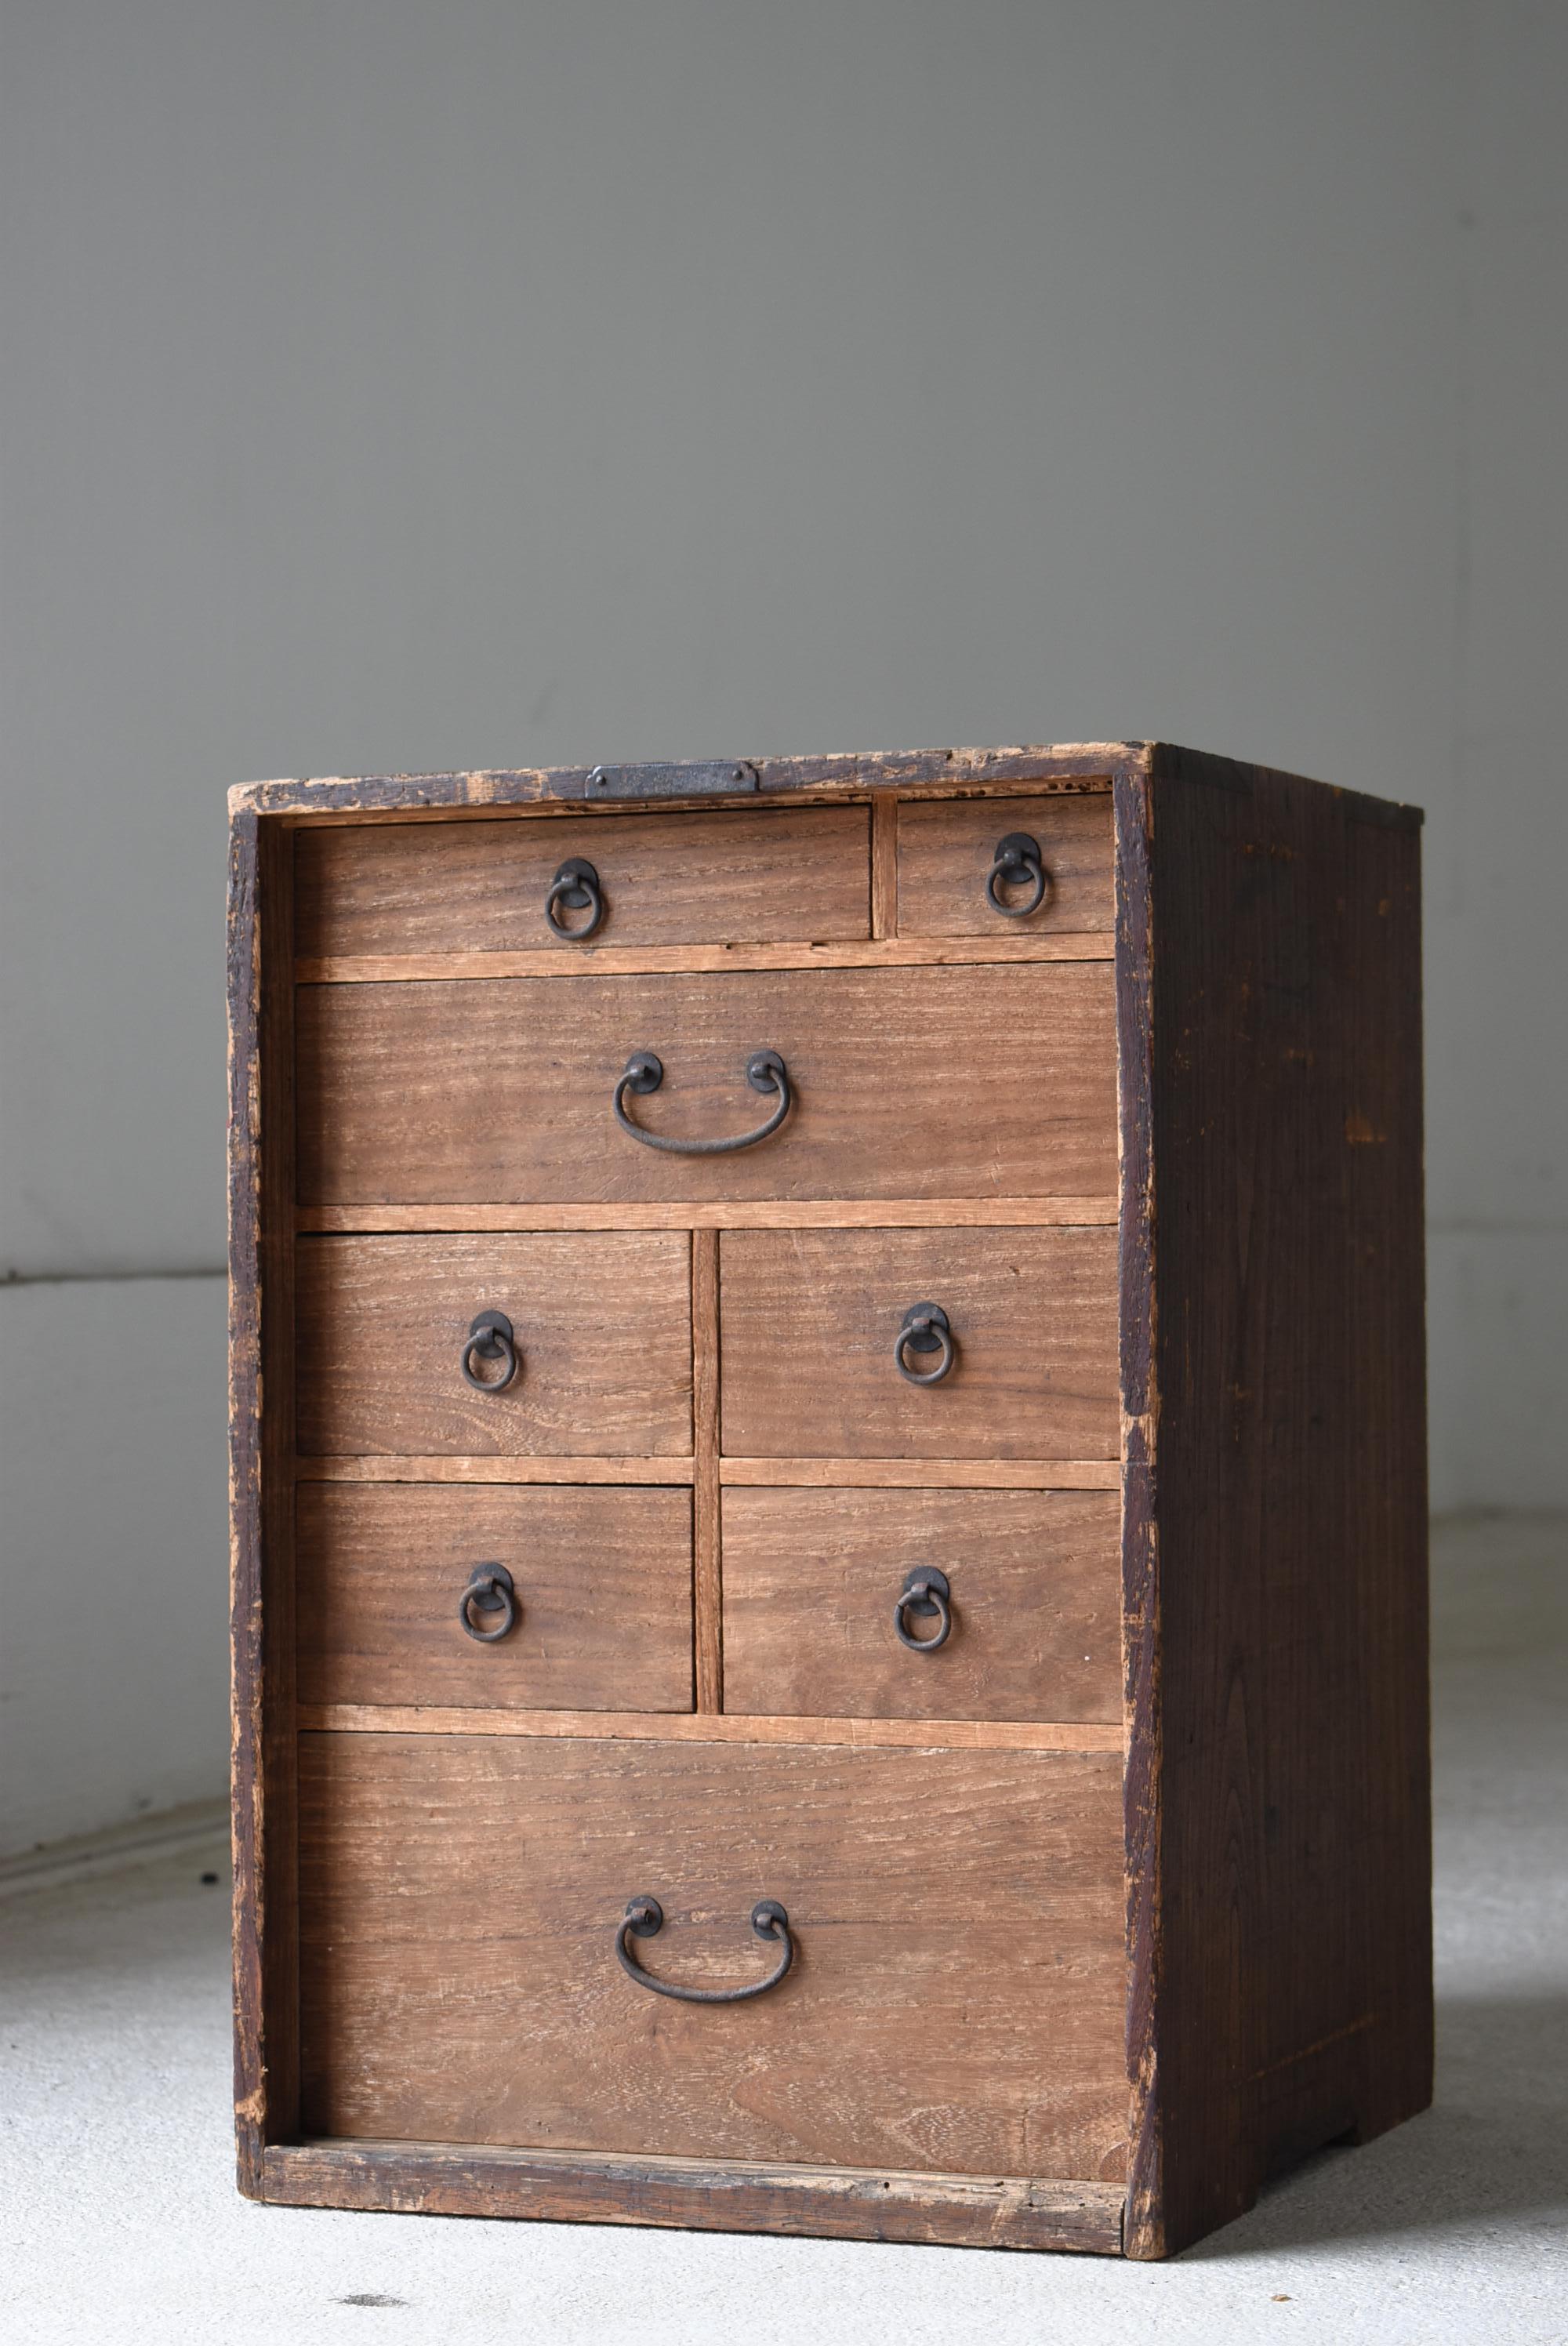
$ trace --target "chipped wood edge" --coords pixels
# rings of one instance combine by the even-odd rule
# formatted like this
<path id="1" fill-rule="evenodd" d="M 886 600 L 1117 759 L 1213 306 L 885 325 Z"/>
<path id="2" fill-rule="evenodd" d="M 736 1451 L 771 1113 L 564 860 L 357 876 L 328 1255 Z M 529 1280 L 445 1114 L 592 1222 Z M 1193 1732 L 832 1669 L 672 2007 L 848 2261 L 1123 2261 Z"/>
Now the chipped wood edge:
<path id="1" fill-rule="evenodd" d="M 1157 1521 L 1156 1508 L 1158 1406 L 1155 1343 L 1156 1312 L 1152 1086 L 1153 1081 L 1152 761 L 1145 760 L 1116 777 L 1114 787 L 1117 931 L 1118 1114 L 1121 1189 L 1119 1323 L 1123 1479 L 1122 1556 L 1125 1764 L 1124 1786 L 1128 1975 L 1126 2044 L 1130 2099 L 1125 2253 L 1142 2261 L 1165 2255 L 1162 2116 L 1159 2090 L 1161 1713 Z"/>
<path id="2" fill-rule="evenodd" d="M 283 779 L 241 784 L 229 794 L 230 811 L 276 814 L 411 812 L 474 810 L 486 812 L 565 802 L 611 809 L 654 802 L 673 811 L 687 805 L 755 804 L 769 796 L 810 791 L 829 796 L 898 789 L 930 790 L 936 796 L 1026 784 L 1070 789 L 1105 786 L 1143 747 L 1135 743 L 1113 743 L 946 750 L 737 760 L 756 775 L 752 787 L 718 793 L 704 780 L 695 799 L 682 800 L 667 765 L 628 766 L 620 770 L 620 788 L 616 800 L 589 799 L 590 766 L 420 775 Z M 711 772 L 711 761 L 688 761 L 694 771 Z"/>
<path id="3" fill-rule="evenodd" d="M 901 2173 L 585 2152 L 557 2152 L 385 2141 L 309 2142 L 266 2153 L 263 2196 L 276 2204 L 649 2226 L 1117 2255 L 1121 2250 L 1122 2187 L 1100 2182 Z"/>

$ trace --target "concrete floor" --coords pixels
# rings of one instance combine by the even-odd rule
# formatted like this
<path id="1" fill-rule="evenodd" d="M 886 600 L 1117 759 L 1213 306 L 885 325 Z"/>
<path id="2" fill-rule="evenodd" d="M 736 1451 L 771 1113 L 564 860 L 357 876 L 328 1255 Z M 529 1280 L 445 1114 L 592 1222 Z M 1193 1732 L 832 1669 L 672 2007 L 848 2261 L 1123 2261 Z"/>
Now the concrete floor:
<path id="1" fill-rule="evenodd" d="M 1166 2267 L 1139 2267 L 1074 2258 L 260 2208 L 239 2199 L 230 2183 L 226 1892 L 199 1880 L 218 1853 L 193 1849 L 73 1886 L 39 1889 L 1 1905 L 4 2086 L 0 2115 L 0 2334 L 30 2346 L 189 2341 L 191 2346 L 934 2346 L 1265 2340 L 1563 2346 L 1568 2338 L 1568 1877 L 1563 1787 L 1568 1749 L 1568 1526 L 1513 1517 L 1444 1527 L 1436 1556 L 1439 2093 L 1431 2113 L 1361 2150 L 1329 2152 L 1272 2190 L 1254 2213 Z"/>

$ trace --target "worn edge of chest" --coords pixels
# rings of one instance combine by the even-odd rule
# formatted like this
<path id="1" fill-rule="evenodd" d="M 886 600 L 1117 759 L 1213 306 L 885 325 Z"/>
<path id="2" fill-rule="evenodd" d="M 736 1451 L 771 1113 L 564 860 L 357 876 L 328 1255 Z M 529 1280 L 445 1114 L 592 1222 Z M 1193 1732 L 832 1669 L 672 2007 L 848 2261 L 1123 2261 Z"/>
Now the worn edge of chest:
<path id="1" fill-rule="evenodd" d="M 1238 1199 L 1193 1175 L 1193 1114 L 1177 1078 L 1205 1015 L 1236 1068 L 1237 973 L 1308 872 L 1344 872 L 1349 841 L 1390 833 L 1404 901 L 1375 912 L 1400 941 L 1392 973 L 1403 1048 L 1419 1047 L 1419 811 L 1156 744 L 858 757 L 251 784 L 232 792 L 229 900 L 232 1596 L 234 1731 L 236 2108 L 240 2188 L 270 2200 L 527 2214 L 1166 2255 L 1250 2205 L 1266 2173 L 1328 2139 L 1380 2132 L 1431 2099 L 1430 1856 L 1420 1836 L 1424 1794 L 1424 1459 L 1410 1334 L 1420 1306 L 1419 1096 L 1413 1129 L 1379 1130 L 1374 1098 L 1345 1120 L 1372 1129 L 1406 1217 L 1383 1306 L 1403 1391 L 1390 1420 L 1403 1507 L 1383 1645 L 1362 1673 L 1399 1694 L 1395 1729 L 1360 1720 L 1360 1745 L 1383 1751 L 1380 1798 L 1415 1828 L 1377 1979 L 1390 2004 L 1274 2069 L 1312 2072 L 1293 2099 L 1244 2071 L 1258 2011 L 1288 1989 L 1265 1976 L 1237 1991 L 1234 1953 L 1269 1923 L 1271 1883 L 1256 1871 L 1228 1900 L 1230 1974 L 1210 1927 L 1169 1887 L 1170 1864 L 1205 1856 L 1203 1820 L 1258 1780 L 1298 1730 L 1304 1685 L 1279 1691 L 1239 1756 L 1229 1747 L 1173 1793 L 1166 1744 L 1200 1726 L 1210 1658 L 1247 1563 L 1242 1510 L 1256 1485 L 1258 1427 L 1240 1428 L 1253 1484 L 1211 1494 L 1207 1576 L 1172 1601 L 1167 1521 L 1197 1515 L 1198 1404 L 1171 1412 L 1165 1314 L 1195 1308 L 1156 1257 L 1162 1227 L 1185 1228 L 1190 1264 L 1234 1240 Z M 1127 1943 L 1128 2188 L 1060 2185 L 800 2168 L 697 2169 L 696 2162 L 300 2140 L 291 1560 L 283 1486 L 292 1476 L 292 976 L 290 834 L 302 822 L 434 820 L 637 804 L 669 808 L 861 799 L 879 803 L 1028 790 L 1109 790 L 1115 805 Z M 1172 2045 L 1198 2024 L 1217 2032 L 1224 2052 L 1208 2075 L 1172 2074 Z M 1239 859 L 1251 858 L 1245 944 L 1211 932 Z M 1366 1460 L 1335 1455 L 1324 1482 L 1347 1506 L 1369 1480 Z M 1235 1677 L 1257 1669 L 1262 1627 L 1250 1619 Z M 1370 1880 L 1357 1879 L 1358 1917 L 1369 1929 Z M 1245 1137 L 1231 1131 L 1216 1144 L 1240 1164 Z"/>

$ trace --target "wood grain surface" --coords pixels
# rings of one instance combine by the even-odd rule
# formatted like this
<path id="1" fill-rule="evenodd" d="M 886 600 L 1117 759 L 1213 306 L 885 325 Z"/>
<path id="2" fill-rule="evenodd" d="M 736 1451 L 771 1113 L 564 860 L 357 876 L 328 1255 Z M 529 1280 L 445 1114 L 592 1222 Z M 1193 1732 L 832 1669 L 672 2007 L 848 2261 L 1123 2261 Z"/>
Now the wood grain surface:
<path id="1" fill-rule="evenodd" d="M 298 952 L 308 956 L 542 949 L 587 963 L 600 949 L 718 941 L 852 940 L 869 935 L 869 811 L 864 806 L 575 816 L 442 825 L 373 822 L 297 833 Z M 597 872 L 606 912 L 596 935 L 586 942 L 556 938 L 545 920 L 545 899 L 561 863 L 586 859 Z M 585 921 L 589 913 L 560 907 L 556 916 L 570 926 Z"/>
<path id="2" fill-rule="evenodd" d="M 298 1243 L 299 1445 L 303 1454 L 440 1455 L 574 1454 L 690 1455 L 692 1447 L 689 1245 L 684 1235 L 319 1237 Z M 473 1319 L 491 1308 L 511 1319 L 522 1360 L 521 1373 L 505 1390 L 477 1392 L 464 1380 L 460 1363 Z"/>
<path id="3" fill-rule="evenodd" d="M 301 987 L 297 1010 L 301 1203 L 708 1199 L 1107 1194 L 1116 1184 L 1114 984 L 1109 963 L 1044 965 L 606 978 L 491 982 Z M 633 1120 L 663 1136 L 694 1140 L 745 1134 L 765 1122 L 771 1107 L 744 1079 L 748 1059 L 761 1048 L 779 1052 L 789 1069 L 796 1103 L 781 1130 L 758 1148 L 710 1158 L 659 1153 L 616 1127 L 612 1096 L 631 1054 L 651 1049 L 665 1064 L 663 1088 L 630 1103 Z"/>
<path id="4" fill-rule="evenodd" d="M 688 1710 L 693 1700 L 691 1505 L 687 1493 L 665 1489 L 302 1484 L 297 1494 L 299 1700 L 311 1705 L 432 1704 L 557 1710 Z M 477 1566 L 502 1565 L 513 1576 L 516 1620 L 504 1638 L 482 1643 L 465 1634 L 458 1616 L 463 1593 Z"/>
<path id="5" fill-rule="evenodd" d="M 826 1718 L 688 1712 L 542 1711 L 339 1703 L 299 1706 L 299 1728 L 330 1733 L 478 1735 L 715 1742 L 942 1749 L 1123 1752 L 1121 1724 L 876 1718 Z"/>
<path id="6" fill-rule="evenodd" d="M 928 2244 L 1116 2255 L 1121 2246 L 1122 2187 L 1103 2183 L 884 2173 L 775 2163 L 727 2162 L 361 2140 L 285 2145 L 267 2152 L 264 2197 L 274 2204 L 722 2230 Z"/>
<path id="7" fill-rule="evenodd" d="M 900 809 L 898 845 L 898 925 L 900 937 L 1013 937 L 1032 940 L 1057 932 L 1078 935 L 1099 932 L 1108 948 L 1115 922 L 1112 803 L 1106 795 L 1074 797 L 1037 795 L 909 804 Z M 1038 911 L 1016 919 L 998 911 L 988 899 L 987 883 L 999 842 L 1012 832 L 1025 832 L 1039 842 L 1047 892 Z M 1002 888 L 1003 903 L 1025 902 L 1028 890 Z"/>
<path id="8" fill-rule="evenodd" d="M 743 1456 L 1115 1458 L 1118 1453 L 1115 1233 L 1099 1229 L 1036 1230 L 725 1232 L 721 1237 L 724 1448 Z M 917 1388 L 898 1374 L 892 1348 L 906 1311 L 928 1300 L 948 1312 L 955 1348 L 955 1364 L 942 1383 Z"/>
<path id="9" fill-rule="evenodd" d="M 1334 2137 L 1367 2138 L 1427 2105 L 1431 2076 L 1419 839 L 1408 811 L 1226 761 L 1161 750 L 1150 782 L 1153 894 L 1152 1219 L 1156 1247 L 1154 1550 L 1158 1570 L 1139 1582 L 1158 1637 L 1157 1841 L 1148 1858 L 1157 1910 L 1136 1952 L 1132 2041 L 1156 2048 L 1157 2083 L 1139 2127 L 1158 2140 L 1157 2189 L 1150 2193 L 1141 2150 L 1128 2225 L 1131 2254 L 1168 2254 L 1249 2206 L 1266 2175 Z M 1156 1721 L 1135 1708 L 1134 1749 Z"/>
<path id="10" fill-rule="evenodd" d="M 793 1489 L 728 1489 L 724 1497 L 724 1683 L 726 1709 L 785 1714 L 1121 1722 L 1119 1502 L 1107 1494 Z M 952 1628 L 939 1651 L 916 1655 L 901 1643 L 894 1627 L 895 1601 L 911 1567 L 938 1566 L 950 1580 Z M 930 1637 L 935 1621 L 910 1618 L 910 1635 Z"/>
<path id="11" fill-rule="evenodd" d="M 1118 1757 L 1044 1752 L 934 1752 L 921 1758 L 869 1749 L 311 1733 L 300 1739 L 303 2027 L 306 2132 L 967 2174 L 1117 2180 L 1125 2156 L 1124 1995 Z M 768 1995 L 733 2005 L 680 2004 L 639 1989 L 618 1967 L 613 1943 L 629 1897 L 658 1897 L 667 1927 L 639 1950 L 645 1966 L 668 1981 L 711 1987 L 758 1978 L 772 1953 L 748 1928 L 753 1903 L 769 1896 L 786 1906 L 799 1952 L 790 1975 Z"/>
<path id="12" fill-rule="evenodd" d="M 313 1206 L 297 1210 L 296 1226 L 301 1232 L 525 1229 L 797 1228 L 924 1228 L 1117 1224 L 1119 1201 L 1114 1193 L 1083 1197 L 888 1199 L 849 1201 L 832 1198 L 747 1201 L 671 1201 L 590 1205 L 464 1202 Z"/>

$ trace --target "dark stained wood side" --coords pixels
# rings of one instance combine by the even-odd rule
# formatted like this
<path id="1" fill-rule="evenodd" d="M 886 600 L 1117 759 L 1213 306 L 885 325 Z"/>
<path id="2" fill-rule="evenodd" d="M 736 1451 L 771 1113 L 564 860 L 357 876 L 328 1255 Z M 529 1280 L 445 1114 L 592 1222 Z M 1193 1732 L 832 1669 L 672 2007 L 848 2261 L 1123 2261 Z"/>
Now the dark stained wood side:
<path id="1" fill-rule="evenodd" d="M 1152 777 L 1154 1222 L 1157 1234 L 1159 1815 L 1153 1979 L 1160 2167 L 1152 2200 L 1139 2152 L 1128 2251 L 1170 2253 L 1246 2208 L 1268 2173 L 1333 2137 L 1367 2138 L 1428 2104 L 1431 2064 L 1419 842 L 1406 811 L 1258 770 L 1162 750 Z"/>
<path id="2" fill-rule="evenodd" d="M 518 2150 L 360 2139 L 302 2144 L 266 2154 L 265 2196 L 270 2203 L 557 2221 L 596 2222 L 985 2248 L 1116 2255 L 1120 2249 L 1122 2198 L 1120 2185 L 1027 2178 L 997 2179 L 767 2164 Z"/>
<path id="3" fill-rule="evenodd" d="M 1124 1697 L 1126 1752 L 1124 1782 L 1128 1974 L 1126 2054 L 1131 2104 L 1125 2237 L 1133 2254 L 1159 2255 L 1163 2136 L 1156 1999 L 1159 1977 L 1159 1811 L 1162 1725 L 1158 1641 L 1158 1548 L 1155 1505 L 1158 1407 L 1154 1369 L 1155 1300 L 1151 1149 L 1152 1007 L 1149 784 L 1145 770 L 1133 765 L 1115 778 L 1117 1021 L 1120 1159 L 1119 1353 L 1122 1461 L 1122 1583 Z"/>
<path id="4" fill-rule="evenodd" d="M 291 1394 L 293 1205 L 291 883 L 288 838 L 281 824 L 239 811 L 230 835 L 227 981 L 229 1026 L 229 1196 L 230 1264 L 229 1373 L 231 1545 L 232 1797 L 234 1865 L 234 2064 L 239 2187 L 249 2197 L 262 2196 L 262 2150 L 298 2129 L 298 1952 L 293 1644 L 292 1483 L 293 1418 Z"/>

